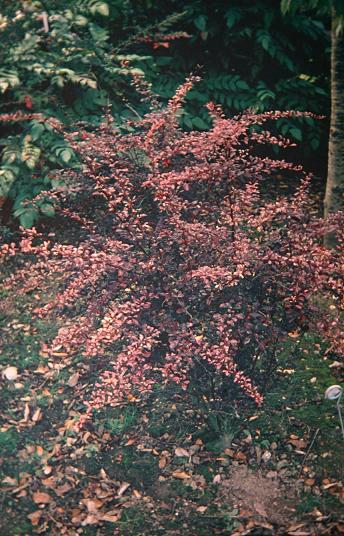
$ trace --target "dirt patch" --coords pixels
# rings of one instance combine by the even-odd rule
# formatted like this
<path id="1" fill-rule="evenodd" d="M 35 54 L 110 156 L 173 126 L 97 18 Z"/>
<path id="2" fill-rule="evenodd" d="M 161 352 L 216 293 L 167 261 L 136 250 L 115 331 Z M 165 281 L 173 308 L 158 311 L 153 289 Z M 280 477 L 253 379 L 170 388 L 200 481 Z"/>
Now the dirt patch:
<path id="1" fill-rule="evenodd" d="M 240 509 L 240 516 L 248 518 L 253 517 L 259 517 L 273 524 L 282 525 L 286 525 L 291 522 L 295 514 L 295 491 L 283 482 L 276 478 L 270 478 L 259 471 L 253 471 L 244 466 L 232 467 L 228 480 L 227 479 L 222 482 L 222 492 L 228 496 L 228 500 L 236 507 Z"/>

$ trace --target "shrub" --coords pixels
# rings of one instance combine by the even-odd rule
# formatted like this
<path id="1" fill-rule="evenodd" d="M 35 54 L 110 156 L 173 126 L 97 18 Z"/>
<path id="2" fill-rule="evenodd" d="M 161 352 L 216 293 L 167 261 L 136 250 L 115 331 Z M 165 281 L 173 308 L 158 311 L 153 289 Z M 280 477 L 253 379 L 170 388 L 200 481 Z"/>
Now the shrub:
<path id="1" fill-rule="evenodd" d="M 192 0 L 187 3 L 177 0 L 163 2 L 151 2 L 149 7 L 137 5 L 134 9 L 144 11 L 151 20 L 169 12 L 187 10 L 176 28 L 189 32 L 190 39 L 178 41 L 172 49 L 161 46 L 155 49 L 153 41 L 140 51 L 153 54 L 160 73 L 152 78 L 154 88 L 159 95 L 170 97 L 177 86 L 196 65 L 202 65 L 203 78 L 199 86 L 189 93 L 181 124 L 186 129 L 206 129 L 209 125 L 209 119 L 202 105 L 212 99 L 221 104 L 225 112 L 231 115 L 250 108 L 259 112 L 275 109 L 289 110 L 293 109 L 329 113 L 329 73 L 328 20 L 311 9 L 282 16 L 280 3 L 273 0 L 233 0 L 229 3 L 218 0 Z M 276 121 L 275 127 L 282 134 L 297 142 L 304 139 L 303 150 L 298 156 L 302 162 L 318 151 L 321 142 L 325 148 L 327 140 L 322 131 L 324 126 L 308 117 L 289 117 Z"/>
<path id="2" fill-rule="evenodd" d="M 100 123 L 105 105 L 111 102 L 113 115 L 120 121 L 121 116 L 133 115 L 128 102 L 132 104 L 129 74 L 147 69 L 152 60 L 152 56 L 135 54 L 135 39 L 142 31 L 136 24 L 133 28 L 128 2 L 113 2 L 109 4 L 101 0 L 82 0 L 75 2 L 64 0 L 51 0 L 47 3 L 15 0 L 1 5 L 0 22 L 0 32 L 2 47 L 0 54 L 0 113 L 43 113 L 48 117 L 53 117 L 67 125 L 81 120 L 96 124 Z M 42 216 L 54 216 L 54 208 L 49 204 L 39 205 L 22 202 L 33 199 L 40 191 L 48 189 L 51 184 L 51 170 L 74 167 L 78 165 L 76 157 L 68 143 L 48 124 L 33 120 L 29 122 L 7 122 L 4 126 L 0 117 L 0 213 L 5 200 L 8 207 L 13 204 L 13 214 L 23 227 L 30 227 Z M 163 33 L 179 18 L 170 18 L 161 22 Z M 126 58 L 130 59 L 131 65 L 124 68 L 120 63 Z M 132 44 L 128 43 L 128 34 Z M 121 50 L 121 41 L 125 51 Z"/>
<path id="3" fill-rule="evenodd" d="M 289 335 L 317 329 L 329 342 L 329 348 L 342 353 L 344 346 L 340 310 L 343 306 L 342 215 L 338 214 L 325 221 L 309 211 L 307 188 L 311 179 L 300 168 L 284 161 L 258 156 L 260 146 L 267 143 L 288 148 L 290 141 L 271 136 L 263 127 L 270 121 L 300 114 L 293 112 L 248 113 L 229 119 L 224 117 L 220 108 L 210 103 L 207 107 L 214 124 L 208 132 L 183 132 L 177 125 L 185 96 L 195 81 L 192 76 L 178 90 L 165 109 L 154 108 L 143 119 L 131 124 L 134 132 L 123 134 L 113 128 L 110 118 L 95 132 L 80 130 L 65 135 L 83 163 L 83 172 L 64 172 L 64 181 L 69 181 L 69 196 L 56 192 L 60 211 L 69 223 L 80 224 L 80 240 L 73 244 L 52 242 L 33 229 L 25 232 L 18 246 L 7 244 L 2 248 L 3 255 L 24 254 L 37 259 L 12 276 L 13 283 L 22 281 L 23 291 L 49 286 L 49 277 L 61 282 L 61 291 L 45 306 L 36 310 L 39 315 L 54 314 L 65 320 L 55 339 L 44 348 L 54 352 L 83 352 L 85 357 L 96 356 L 100 372 L 99 379 L 87 403 L 88 411 L 151 391 L 156 384 L 176 383 L 184 389 L 194 388 L 202 395 L 204 387 L 211 384 L 213 395 L 224 397 L 241 392 L 259 404 L 263 402 L 262 389 L 276 368 L 279 353 Z M 300 176 L 300 183 L 293 195 L 268 201 L 262 198 L 261 187 L 280 173 Z M 328 231 L 337 232 L 338 246 L 328 251 L 321 242 Z"/>

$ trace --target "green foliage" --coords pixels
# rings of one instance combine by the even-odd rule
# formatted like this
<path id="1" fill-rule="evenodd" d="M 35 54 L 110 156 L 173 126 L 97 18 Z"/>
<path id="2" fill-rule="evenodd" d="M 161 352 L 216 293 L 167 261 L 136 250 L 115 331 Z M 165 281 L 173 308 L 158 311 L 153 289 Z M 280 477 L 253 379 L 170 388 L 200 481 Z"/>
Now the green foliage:
<path id="1" fill-rule="evenodd" d="M 301 12 L 307 12 L 312 11 L 318 13 L 316 14 L 331 16 L 334 23 L 334 26 L 337 32 L 342 32 L 344 27 L 344 4 L 342 0 L 281 0 L 281 10 L 284 15 L 291 13 L 294 15 Z"/>
<path id="2" fill-rule="evenodd" d="M 14 428 L 9 428 L 8 430 L 0 432 L 0 455 L 5 456 L 14 452 L 17 448 L 19 441 L 19 435 Z"/>
<path id="3" fill-rule="evenodd" d="M 51 169 L 76 165 L 76 158 L 73 151 L 67 144 L 64 139 L 56 134 L 50 125 L 34 120 L 26 124 L 22 132 L 8 136 L 3 143 L 0 190 L 0 195 L 5 196 L 9 193 L 14 201 L 13 205 L 14 215 L 24 227 L 31 227 L 41 214 L 47 216 L 54 216 L 54 210 L 52 204 L 42 198 L 33 205 L 26 201 L 37 195 L 43 190 L 49 188 L 54 180 L 49 175 Z"/>
<path id="4" fill-rule="evenodd" d="M 0 18 L 0 30 L 2 45 L 0 56 L 0 109 L 2 113 L 21 111 L 42 113 L 48 117 L 55 117 L 65 123 L 72 124 L 80 120 L 95 124 L 99 123 L 107 105 L 112 103 L 114 115 L 119 119 L 123 108 L 122 100 L 130 93 L 128 74 L 134 69 L 141 69 L 150 58 L 137 55 L 130 57 L 131 65 L 124 68 L 121 63 L 127 56 L 115 54 L 109 39 L 110 33 L 109 28 L 116 28 L 121 24 L 127 4 L 121 1 L 105 2 L 97 0 L 80 0 L 76 2 L 60 1 L 50 1 L 47 15 L 41 2 L 14 2 L 2 8 L 4 12 Z M 50 189 L 54 180 L 51 171 L 78 166 L 73 150 L 49 125 L 36 121 L 2 125 L 0 132 L 0 197 L 10 197 L 14 203 L 14 215 L 24 227 L 31 227 L 40 215 L 54 216 L 53 206 L 44 199 L 34 206 L 22 201 L 31 199 L 43 190 Z"/>
<path id="5" fill-rule="evenodd" d="M 217 1 L 194 0 L 188 3 L 187 13 L 179 24 L 179 28 L 188 32 L 191 37 L 180 42 L 166 53 L 166 49 L 162 47 L 155 52 L 155 60 L 160 72 L 159 77 L 153 77 L 154 90 L 165 98 L 170 97 L 177 86 L 191 70 L 199 70 L 203 79 L 195 91 L 190 92 L 186 112 L 182 118 L 182 127 L 204 129 L 209 126 L 209 119 L 205 111 L 200 111 L 201 105 L 210 100 L 221 104 L 227 114 L 235 114 L 249 108 L 258 112 L 273 109 L 296 109 L 328 114 L 329 108 L 328 81 L 329 49 L 325 27 L 328 18 L 301 12 L 282 14 L 279 3 L 273 0 L 260 0 L 256 2 L 238 0 L 228 3 Z M 303 121 L 291 119 L 282 123 L 279 128 L 294 141 L 305 141 L 305 149 L 309 154 L 318 149 L 322 138 L 322 127 Z M 179 0 L 164 2 L 164 9 L 179 11 L 183 6 Z M 158 16 L 158 5 L 155 1 L 150 9 L 151 17 Z M 159 11 L 161 17 L 161 5 Z"/>
<path id="6" fill-rule="evenodd" d="M 103 415 L 98 415 L 97 420 L 104 428 L 107 431 L 114 435 L 118 434 L 121 435 L 136 424 L 138 415 L 137 408 L 134 406 L 129 406 L 123 410 L 119 410 L 118 408 L 107 408 L 107 410 L 103 412 Z"/>

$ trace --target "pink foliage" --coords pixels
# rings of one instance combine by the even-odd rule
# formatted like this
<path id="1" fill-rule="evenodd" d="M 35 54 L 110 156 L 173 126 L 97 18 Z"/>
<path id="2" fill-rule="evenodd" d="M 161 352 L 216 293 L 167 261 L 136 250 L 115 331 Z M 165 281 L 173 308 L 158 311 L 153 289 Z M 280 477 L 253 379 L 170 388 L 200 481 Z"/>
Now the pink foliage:
<path id="1" fill-rule="evenodd" d="M 192 76 L 176 93 L 164 110 L 155 110 L 132 125 L 133 133 L 122 134 L 106 124 L 96 132 L 77 131 L 65 135 L 84 163 L 82 172 L 65 172 L 73 185 L 71 198 L 60 195 L 60 209 L 66 219 L 78 222 L 82 230 L 80 242 L 74 245 L 49 242 L 34 231 L 26 231 L 19 246 L 5 245 L 2 250 L 5 257 L 19 251 L 35 256 L 36 261 L 13 276 L 13 280 L 21 280 L 23 290 L 45 285 L 52 274 L 62 287 L 54 300 L 36 311 L 41 316 L 56 313 L 66 321 L 49 347 L 83 352 L 85 358 L 95 356 L 104 364 L 93 392 L 87 401 L 89 411 L 154 388 L 172 381 L 187 389 L 198 370 L 206 370 L 209 377 L 230 388 L 236 385 L 259 405 L 263 400 L 257 381 L 272 371 L 277 362 L 278 352 L 291 331 L 315 330 L 328 339 L 330 348 L 339 353 L 344 352 L 343 328 L 341 317 L 343 305 L 343 218 L 340 213 L 325 221 L 308 212 L 307 189 L 311 178 L 298 167 L 287 162 L 256 156 L 262 143 L 288 147 L 291 143 L 262 129 L 268 121 L 299 114 L 295 112 L 246 113 L 231 119 L 225 118 L 220 108 L 210 103 L 208 109 L 213 119 L 213 128 L 207 132 L 183 132 L 178 127 L 178 117 L 186 94 L 195 81 Z M 293 195 L 267 202 L 261 199 L 261 185 L 281 172 L 300 177 L 300 184 Z M 330 251 L 323 246 L 323 236 L 330 231 L 337 232 L 338 246 Z"/>

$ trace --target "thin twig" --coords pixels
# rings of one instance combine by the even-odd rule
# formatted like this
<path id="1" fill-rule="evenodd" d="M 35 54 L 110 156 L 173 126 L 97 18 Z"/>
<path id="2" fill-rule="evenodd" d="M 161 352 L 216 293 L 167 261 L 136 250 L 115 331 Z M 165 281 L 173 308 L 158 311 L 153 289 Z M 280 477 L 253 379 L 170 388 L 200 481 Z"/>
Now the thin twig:
<path id="1" fill-rule="evenodd" d="M 139 120 L 142 120 L 142 116 L 130 105 L 127 103 L 125 103 L 125 106 L 137 116 Z"/>
<path id="2" fill-rule="evenodd" d="M 300 470 L 298 476 L 298 480 L 300 477 L 302 472 L 306 461 L 309 455 L 315 441 L 318 434 L 320 430 L 320 428 L 317 428 L 314 435 L 309 447 L 303 459 Z"/>

